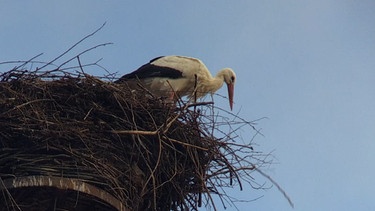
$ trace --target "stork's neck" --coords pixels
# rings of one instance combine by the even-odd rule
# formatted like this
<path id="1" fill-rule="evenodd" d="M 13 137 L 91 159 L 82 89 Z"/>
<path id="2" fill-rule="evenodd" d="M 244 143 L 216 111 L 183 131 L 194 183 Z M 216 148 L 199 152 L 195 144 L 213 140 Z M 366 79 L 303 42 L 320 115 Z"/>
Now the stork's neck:
<path id="1" fill-rule="evenodd" d="M 210 83 L 211 85 L 210 84 L 211 93 L 215 92 L 222 87 L 222 86 L 224 82 L 224 76 L 220 71 L 216 76 L 212 78 Z"/>

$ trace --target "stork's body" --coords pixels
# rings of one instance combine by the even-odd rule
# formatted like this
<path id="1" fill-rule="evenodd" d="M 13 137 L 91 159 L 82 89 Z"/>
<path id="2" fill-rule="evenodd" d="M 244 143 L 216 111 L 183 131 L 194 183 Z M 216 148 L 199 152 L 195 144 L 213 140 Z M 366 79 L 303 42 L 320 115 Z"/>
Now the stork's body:
<path id="1" fill-rule="evenodd" d="M 220 88 L 221 88 L 224 82 L 227 84 L 231 110 L 233 105 L 233 94 L 236 75 L 230 68 L 226 68 L 218 72 L 217 77 L 213 77 L 203 62 L 195 58 L 180 56 L 166 56 L 162 57 L 157 57 L 133 72 L 125 75 L 119 79 L 116 83 L 128 83 L 130 87 L 134 87 L 134 84 L 139 83 L 154 94 L 160 96 L 174 96 L 174 93 L 180 96 L 194 97 L 194 93 L 198 99 L 209 93 L 213 94 L 215 92 Z"/>

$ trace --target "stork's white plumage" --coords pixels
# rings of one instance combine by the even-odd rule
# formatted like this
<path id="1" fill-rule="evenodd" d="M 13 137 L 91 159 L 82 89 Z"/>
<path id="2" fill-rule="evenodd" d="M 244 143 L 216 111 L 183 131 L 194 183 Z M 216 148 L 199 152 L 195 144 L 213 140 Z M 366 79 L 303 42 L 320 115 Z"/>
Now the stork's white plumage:
<path id="1" fill-rule="evenodd" d="M 221 88 L 224 82 L 227 84 L 228 90 L 228 96 L 231 110 L 233 106 L 234 86 L 236 80 L 236 76 L 233 70 L 229 68 L 225 68 L 219 71 L 214 78 L 201 60 L 194 58 L 182 56 L 164 56 L 153 59 L 133 72 L 122 76 L 116 83 L 124 83 L 132 84 L 140 82 L 143 86 L 154 94 L 160 96 L 174 96 L 175 93 L 182 97 L 183 96 L 194 97 L 195 93 L 197 98 L 203 97 L 209 93 L 213 94 L 220 88 Z M 193 92 L 196 88 L 196 93 Z"/>

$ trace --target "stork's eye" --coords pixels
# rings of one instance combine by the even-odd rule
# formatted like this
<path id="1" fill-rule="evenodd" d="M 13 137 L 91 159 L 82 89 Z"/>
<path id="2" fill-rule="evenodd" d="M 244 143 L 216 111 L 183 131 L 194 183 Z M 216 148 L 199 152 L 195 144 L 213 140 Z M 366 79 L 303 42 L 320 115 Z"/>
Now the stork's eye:
<path id="1" fill-rule="evenodd" d="M 231 76 L 231 82 L 233 83 L 235 81 L 235 77 L 233 76 Z"/>

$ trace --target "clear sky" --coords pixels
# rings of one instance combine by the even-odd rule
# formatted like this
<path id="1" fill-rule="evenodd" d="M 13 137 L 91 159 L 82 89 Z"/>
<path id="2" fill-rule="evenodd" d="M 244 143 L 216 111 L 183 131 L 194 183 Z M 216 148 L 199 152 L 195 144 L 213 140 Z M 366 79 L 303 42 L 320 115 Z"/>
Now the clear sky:
<path id="1" fill-rule="evenodd" d="M 70 54 L 55 63 L 63 62 L 83 50 L 103 42 L 114 42 L 110 46 L 96 49 L 81 57 L 81 62 L 88 63 L 104 58 L 99 63 L 111 72 L 128 73 L 156 56 L 175 54 L 196 57 L 204 61 L 213 74 L 222 67 L 231 67 L 236 71 L 238 79 L 236 84 L 234 112 L 248 120 L 269 117 L 257 123 L 265 137 L 255 137 L 261 151 L 274 153 L 274 164 L 264 170 L 282 186 L 296 204 L 293 210 L 275 187 L 265 191 L 259 190 L 235 191 L 236 196 L 249 200 L 262 196 L 256 201 L 236 204 L 240 210 L 278 211 L 283 210 L 314 211 L 319 210 L 375 210 L 374 190 L 375 182 L 375 1 L 333 0 L 300 1 L 294 0 L 244 1 L 101 1 L 91 0 L 71 1 L 13 1 L 1 0 L 0 5 L 0 61 L 26 60 L 40 53 L 45 53 L 36 60 L 49 61 L 59 55 L 77 41 L 107 21 L 105 28 L 79 46 Z M 228 102 L 224 99 L 214 97 L 218 106 L 229 109 Z M 87 72 L 96 75 L 102 75 L 103 71 L 99 69 Z M 240 135 L 245 138 L 250 138 L 246 129 Z M 226 95 L 223 88 L 219 93 Z"/>

